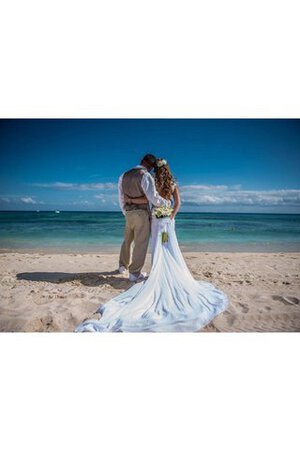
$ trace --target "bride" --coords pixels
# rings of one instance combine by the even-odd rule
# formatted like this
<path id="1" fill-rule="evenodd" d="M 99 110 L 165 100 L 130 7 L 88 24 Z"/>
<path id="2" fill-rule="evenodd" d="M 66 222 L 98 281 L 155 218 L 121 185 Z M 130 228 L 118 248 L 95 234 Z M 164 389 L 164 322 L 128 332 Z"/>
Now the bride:
<path id="1" fill-rule="evenodd" d="M 102 315 L 99 320 L 86 320 L 75 329 L 76 332 L 94 331 L 105 332 L 185 332 L 198 331 L 206 325 L 227 308 L 229 301 L 227 295 L 209 282 L 195 280 L 189 271 L 179 247 L 175 230 L 175 217 L 180 207 L 180 193 L 166 161 L 158 158 L 155 169 L 155 181 L 157 190 L 162 197 L 172 201 L 172 209 L 168 211 L 160 208 L 152 208 L 151 233 L 151 260 L 152 266 L 148 279 L 135 284 L 127 290 L 108 301 L 96 311 Z M 139 203 L 148 203 L 147 197 L 132 199 L 125 197 L 126 202 Z"/>

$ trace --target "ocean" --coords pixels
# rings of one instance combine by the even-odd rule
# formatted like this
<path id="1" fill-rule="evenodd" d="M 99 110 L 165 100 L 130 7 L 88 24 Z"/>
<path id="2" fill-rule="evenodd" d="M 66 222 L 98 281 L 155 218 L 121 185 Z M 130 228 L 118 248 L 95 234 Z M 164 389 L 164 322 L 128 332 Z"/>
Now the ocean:
<path id="1" fill-rule="evenodd" d="M 57 252 L 61 251 L 72 252 L 118 252 L 122 242 L 124 227 L 124 217 L 121 212 L 68 212 L 20 211 L 14 212 L 0 211 L 0 251 L 34 251 Z M 182 213 L 176 215 L 176 230 L 179 243 L 182 251 L 269 252 L 300 252 L 300 214 L 265 214 L 243 213 Z"/>

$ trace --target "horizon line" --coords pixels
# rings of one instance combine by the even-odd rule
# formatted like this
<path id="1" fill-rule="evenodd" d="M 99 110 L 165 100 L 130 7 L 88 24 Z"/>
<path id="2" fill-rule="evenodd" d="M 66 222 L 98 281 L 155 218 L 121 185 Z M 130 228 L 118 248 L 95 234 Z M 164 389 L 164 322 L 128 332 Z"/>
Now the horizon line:
<path id="1" fill-rule="evenodd" d="M 176 214 L 187 214 L 185 213 L 192 214 L 260 214 L 295 215 L 300 215 L 300 211 L 299 213 L 293 213 L 271 212 L 237 212 L 215 211 L 180 211 Z M 50 209 L 52 210 L 0 210 L 0 214 L 2 212 L 52 212 L 59 211 L 59 213 L 65 212 L 69 212 L 98 213 L 118 213 L 123 214 L 121 210 L 54 210 Z"/>

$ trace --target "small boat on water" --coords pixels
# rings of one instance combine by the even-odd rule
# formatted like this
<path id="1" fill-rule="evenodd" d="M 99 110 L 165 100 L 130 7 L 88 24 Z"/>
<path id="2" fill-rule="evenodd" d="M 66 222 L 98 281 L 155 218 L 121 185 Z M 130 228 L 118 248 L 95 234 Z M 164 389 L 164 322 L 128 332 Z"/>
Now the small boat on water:
<path id="1" fill-rule="evenodd" d="M 60 213 L 60 211 L 56 210 L 55 213 Z"/>

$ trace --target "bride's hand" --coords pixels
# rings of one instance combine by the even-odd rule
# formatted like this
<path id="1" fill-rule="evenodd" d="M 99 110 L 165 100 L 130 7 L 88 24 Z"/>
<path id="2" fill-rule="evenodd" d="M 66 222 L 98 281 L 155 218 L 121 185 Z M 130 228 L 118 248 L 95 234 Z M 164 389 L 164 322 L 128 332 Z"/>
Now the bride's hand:
<path id="1" fill-rule="evenodd" d="M 175 215 L 173 212 L 170 216 L 170 218 L 172 221 L 175 217 Z"/>

